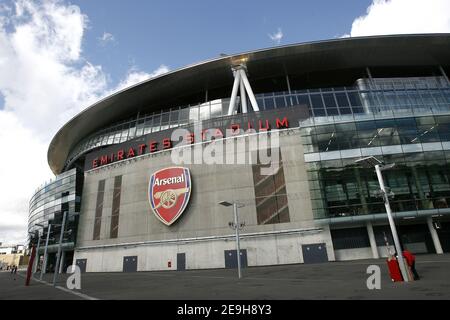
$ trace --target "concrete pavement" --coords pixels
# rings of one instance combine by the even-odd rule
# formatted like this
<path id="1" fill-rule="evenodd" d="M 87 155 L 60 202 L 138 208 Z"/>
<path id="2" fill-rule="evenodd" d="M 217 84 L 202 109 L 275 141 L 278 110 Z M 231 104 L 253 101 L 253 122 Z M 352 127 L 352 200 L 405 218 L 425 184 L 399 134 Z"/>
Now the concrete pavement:
<path id="1" fill-rule="evenodd" d="M 0 300 L 81 300 L 82 298 L 70 293 L 59 290 L 47 284 L 36 281 L 31 281 L 30 286 L 25 287 L 25 272 L 20 272 L 16 275 L 14 275 L 9 272 L 4 271 L 0 273 Z"/>
<path id="2" fill-rule="evenodd" d="M 198 270 L 179 272 L 169 271 L 126 273 L 90 273 L 82 274 L 81 283 L 82 288 L 80 292 L 90 297 L 101 299 L 165 299 L 169 300 L 224 299 L 254 299 L 261 300 L 286 299 L 450 299 L 450 254 L 443 255 L 426 255 L 417 257 L 417 268 L 422 280 L 410 283 L 392 283 L 388 275 L 385 260 L 364 260 L 348 262 L 338 262 L 310 265 L 292 265 L 248 268 L 243 270 L 243 279 L 237 279 L 237 271 L 233 269 Z M 31 287 L 20 290 L 7 274 L 0 274 L 1 292 L 0 299 L 59 299 L 80 298 L 63 291 L 34 282 Z M 381 267 L 381 290 L 368 290 L 366 284 L 367 276 L 366 271 L 368 266 L 376 264 Z M 67 275 L 63 275 L 59 278 L 58 285 L 64 288 Z M 43 278 L 51 283 L 52 276 L 50 273 Z"/>

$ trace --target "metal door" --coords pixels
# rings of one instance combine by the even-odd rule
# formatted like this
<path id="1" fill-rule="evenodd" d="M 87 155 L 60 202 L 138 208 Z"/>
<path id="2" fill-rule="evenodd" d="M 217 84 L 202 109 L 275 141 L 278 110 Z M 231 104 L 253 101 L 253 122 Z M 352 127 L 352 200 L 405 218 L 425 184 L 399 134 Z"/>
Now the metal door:
<path id="1" fill-rule="evenodd" d="M 305 264 L 320 263 L 328 262 L 328 259 L 326 247 L 325 243 L 321 243 L 317 244 L 312 244 L 302 245 L 303 259 Z"/>
<path id="2" fill-rule="evenodd" d="M 123 258 L 123 272 L 137 272 L 137 267 L 138 257 L 136 256 L 127 256 Z"/>
<path id="3" fill-rule="evenodd" d="M 224 251 L 225 259 L 225 268 L 236 268 L 238 267 L 237 262 L 237 250 L 226 250 Z M 247 267 L 247 253 L 246 249 L 241 249 L 240 257 L 241 259 L 241 267 L 243 268 Z"/>
<path id="4" fill-rule="evenodd" d="M 186 257 L 185 253 L 178 253 L 177 256 L 177 271 L 182 271 L 186 270 Z"/>
<path id="5" fill-rule="evenodd" d="M 87 272 L 86 271 L 87 259 L 76 259 L 76 265 L 80 268 L 80 272 L 83 273 Z"/>

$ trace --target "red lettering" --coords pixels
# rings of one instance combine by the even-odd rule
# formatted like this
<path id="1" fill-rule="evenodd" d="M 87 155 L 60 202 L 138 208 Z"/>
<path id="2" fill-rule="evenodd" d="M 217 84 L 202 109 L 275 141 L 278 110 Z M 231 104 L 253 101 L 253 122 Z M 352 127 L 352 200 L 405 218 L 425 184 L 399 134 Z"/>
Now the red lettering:
<path id="1" fill-rule="evenodd" d="M 220 138 L 218 137 L 223 138 L 224 136 L 222 130 L 218 128 L 216 128 L 215 131 L 215 138 Z"/>
<path id="2" fill-rule="evenodd" d="M 150 152 L 152 153 L 157 151 L 157 147 L 158 143 L 154 141 L 151 141 L 149 144 L 150 148 Z"/>
<path id="3" fill-rule="evenodd" d="M 231 126 L 232 134 L 236 134 L 239 133 L 240 127 L 240 125 L 238 124 L 232 124 Z"/>
<path id="4" fill-rule="evenodd" d="M 104 155 L 106 156 L 101 156 L 100 161 L 100 165 L 104 165 L 108 163 L 108 156 Z"/>
<path id="5" fill-rule="evenodd" d="M 263 124 L 261 120 L 259 120 L 259 130 L 262 131 L 266 131 L 270 130 L 270 127 L 269 122 L 270 121 L 266 120 L 266 125 L 267 126 L 263 127 Z"/>
<path id="6" fill-rule="evenodd" d="M 248 129 L 252 129 L 253 127 L 252 123 L 249 121 L 248 124 Z"/>
<path id="7" fill-rule="evenodd" d="M 207 139 L 206 135 L 208 131 L 208 129 L 205 129 L 204 131 L 203 129 L 201 133 L 202 141 L 205 141 Z"/>
<path id="8" fill-rule="evenodd" d="M 124 150 L 119 150 L 117 153 L 117 160 L 123 160 L 124 156 Z"/>
<path id="9" fill-rule="evenodd" d="M 127 155 L 127 158 L 135 157 L 135 152 L 133 148 L 130 148 Z"/>
<path id="10" fill-rule="evenodd" d="M 283 120 L 278 119 L 280 118 L 276 118 L 276 124 L 277 128 L 288 128 L 289 126 L 288 120 L 286 116 L 284 119 L 283 117 Z"/>
<path id="11" fill-rule="evenodd" d="M 194 135 L 195 134 L 191 133 L 186 136 L 186 140 L 188 144 L 193 144 L 194 142 Z"/>
<path id="12" fill-rule="evenodd" d="M 144 152 L 146 148 L 146 144 L 142 144 L 140 145 L 139 146 L 139 155 L 142 155 Z"/>
<path id="13" fill-rule="evenodd" d="M 163 149 L 168 149 L 172 148 L 172 142 L 169 138 L 165 138 L 163 141 Z"/>
<path id="14" fill-rule="evenodd" d="M 95 168 L 98 166 L 98 159 L 94 159 L 92 162 L 92 167 Z"/>

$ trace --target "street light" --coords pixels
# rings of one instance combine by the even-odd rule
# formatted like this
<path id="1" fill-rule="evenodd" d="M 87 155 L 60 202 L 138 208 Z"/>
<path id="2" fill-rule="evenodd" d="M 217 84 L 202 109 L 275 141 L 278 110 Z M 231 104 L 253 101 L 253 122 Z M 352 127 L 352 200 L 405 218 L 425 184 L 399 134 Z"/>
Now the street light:
<path id="1" fill-rule="evenodd" d="M 236 202 L 231 203 L 227 201 L 223 201 L 218 204 L 227 207 L 233 206 L 234 218 L 234 222 L 230 222 L 229 224 L 230 228 L 234 229 L 235 231 L 237 256 L 238 272 L 238 276 L 239 280 L 242 277 L 241 270 L 240 247 L 240 241 L 239 230 L 244 227 L 244 223 L 240 224 L 239 222 L 238 213 L 238 208 L 243 207 L 244 205 L 236 203 Z"/>
<path id="2" fill-rule="evenodd" d="M 380 193 L 383 198 L 389 222 L 394 242 L 395 247 L 398 255 L 398 260 L 401 273 L 405 282 L 408 282 L 408 275 L 406 267 L 404 262 L 401 248 L 394 220 L 392 216 L 392 212 L 389 201 L 389 194 L 386 189 L 381 171 L 390 169 L 394 167 L 396 163 L 386 165 L 375 157 L 371 156 L 370 157 L 362 158 L 355 161 L 357 163 L 369 168 L 374 167 L 376 172 L 379 184 L 381 190 Z"/>
<path id="3" fill-rule="evenodd" d="M 60 238 L 58 246 L 57 258 L 55 267 L 54 271 L 53 280 L 53 286 L 57 286 L 56 285 L 57 274 L 59 273 L 61 256 L 62 245 L 64 233 L 65 225 L 66 221 L 67 211 L 64 211 L 63 216 L 62 224 L 61 225 Z"/>
<path id="4" fill-rule="evenodd" d="M 40 279 L 42 282 L 43 275 L 46 271 L 47 259 L 48 243 L 50 238 L 50 235 L 52 224 L 48 224 L 47 234 L 45 247 L 44 254 L 44 259 L 43 264 L 41 268 Z M 40 226 L 42 226 L 41 224 Z"/>

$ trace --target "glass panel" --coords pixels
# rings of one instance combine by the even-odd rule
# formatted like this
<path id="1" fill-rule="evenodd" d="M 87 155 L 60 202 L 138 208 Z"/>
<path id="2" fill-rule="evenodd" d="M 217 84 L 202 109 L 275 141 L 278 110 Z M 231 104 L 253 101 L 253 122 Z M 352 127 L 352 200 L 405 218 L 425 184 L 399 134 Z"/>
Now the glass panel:
<path id="1" fill-rule="evenodd" d="M 285 108 L 286 106 L 285 98 L 282 96 L 280 97 L 276 97 L 275 100 L 277 109 L 278 108 Z"/>
<path id="2" fill-rule="evenodd" d="M 103 206 L 104 197 L 105 185 L 105 180 L 101 180 L 98 182 L 97 197 L 95 213 L 94 226 L 93 236 L 93 240 L 100 240 L 100 233 L 102 216 Z"/>
<path id="3" fill-rule="evenodd" d="M 323 94 L 323 98 L 325 103 L 325 107 L 335 108 L 337 107 L 335 99 L 333 94 L 330 94 L 326 93 L 328 94 Z"/>
<path id="4" fill-rule="evenodd" d="M 360 106 L 362 105 L 360 97 L 358 92 L 348 92 L 348 95 L 350 103 L 353 106 Z"/>
<path id="5" fill-rule="evenodd" d="M 300 105 L 304 105 L 309 107 L 310 105 L 309 99 L 308 95 L 300 95 L 298 96 L 297 97 L 299 106 Z"/>
<path id="6" fill-rule="evenodd" d="M 266 98 L 265 100 L 264 98 L 265 104 L 265 110 L 269 110 L 274 109 L 275 106 L 273 98 Z"/>
<path id="7" fill-rule="evenodd" d="M 324 108 L 324 106 L 321 95 L 315 94 L 313 94 L 310 96 L 313 108 Z"/>

